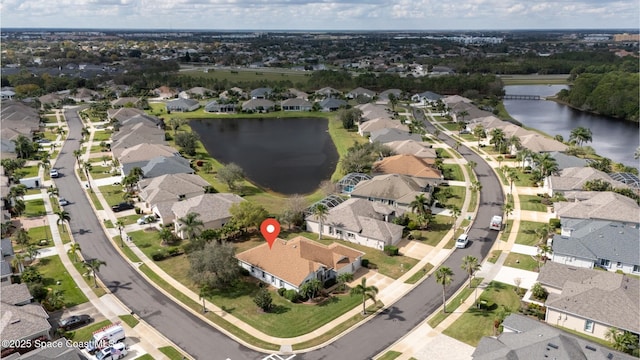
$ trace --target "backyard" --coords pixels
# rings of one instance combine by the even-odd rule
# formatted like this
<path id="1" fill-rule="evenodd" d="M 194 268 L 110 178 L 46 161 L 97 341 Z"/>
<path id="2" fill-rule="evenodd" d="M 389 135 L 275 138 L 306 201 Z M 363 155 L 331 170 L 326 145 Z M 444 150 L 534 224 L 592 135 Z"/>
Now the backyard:
<path id="1" fill-rule="evenodd" d="M 59 256 L 52 256 L 39 259 L 36 263 L 37 268 L 43 276 L 43 284 L 48 288 L 55 290 L 61 290 L 63 294 L 66 307 L 70 307 L 87 302 L 88 300 L 82 292 L 77 286 L 70 274 L 66 270 L 61 261 Z"/>

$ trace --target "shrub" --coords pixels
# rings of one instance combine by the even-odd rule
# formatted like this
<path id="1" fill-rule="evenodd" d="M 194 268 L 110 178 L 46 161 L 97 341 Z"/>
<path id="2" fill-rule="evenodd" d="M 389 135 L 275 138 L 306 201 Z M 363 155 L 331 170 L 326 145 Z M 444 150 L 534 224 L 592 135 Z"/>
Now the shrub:
<path id="1" fill-rule="evenodd" d="M 241 268 L 240 272 L 242 276 L 250 276 L 250 271 L 244 268 Z"/>
<path id="2" fill-rule="evenodd" d="M 284 296 L 284 295 L 287 290 L 283 287 L 281 289 L 280 287 L 277 291 L 278 295 L 285 297 Z"/>
<path id="3" fill-rule="evenodd" d="M 384 252 L 389 256 L 395 256 L 399 255 L 399 250 L 397 246 L 389 245 L 384 247 Z"/>
<path id="4" fill-rule="evenodd" d="M 561 224 L 561 223 L 560 219 L 554 218 L 553 218 L 549 220 L 549 224 L 553 229 L 557 229 L 560 228 Z"/>
<path id="5" fill-rule="evenodd" d="M 408 222 L 407 228 L 411 231 L 418 229 L 418 227 L 417 223 L 412 220 Z"/>
<path id="6" fill-rule="evenodd" d="M 369 260 L 367 259 L 361 259 L 361 266 L 367 268 L 369 263 Z"/>
<path id="7" fill-rule="evenodd" d="M 142 209 L 138 207 L 133 208 L 135 209 L 135 213 L 138 214 L 138 215 L 143 213 Z"/>
<path id="8" fill-rule="evenodd" d="M 168 252 L 165 250 L 159 250 L 159 251 L 152 254 L 152 260 L 156 261 L 160 261 L 166 259 L 168 256 Z"/>
<path id="9" fill-rule="evenodd" d="M 181 248 L 179 247 L 170 247 L 167 252 L 169 256 L 177 256 L 182 254 Z"/>
<path id="10" fill-rule="evenodd" d="M 542 300 L 546 300 L 546 299 L 548 295 L 547 290 L 538 282 L 536 282 L 531 289 L 532 293 L 533 296 L 538 299 Z"/>
<path id="11" fill-rule="evenodd" d="M 288 289 L 290 290 L 286 290 L 284 294 L 284 297 L 291 302 L 295 302 L 299 301 L 300 297 L 300 296 L 297 291 L 296 291 L 292 289 Z"/>
<path id="12" fill-rule="evenodd" d="M 266 289 L 261 289 L 258 293 L 254 298 L 253 300 L 256 305 L 265 312 L 268 312 L 272 307 L 272 297 L 270 292 Z"/>
<path id="13" fill-rule="evenodd" d="M 331 278 L 324 282 L 324 288 L 329 288 L 335 285 L 336 284 L 336 280 L 335 278 Z"/>
<path id="14" fill-rule="evenodd" d="M 376 264 L 372 263 L 368 263 L 368 266 L 366 266 L 370 269 L 378 269 L 378 266 Z"/>

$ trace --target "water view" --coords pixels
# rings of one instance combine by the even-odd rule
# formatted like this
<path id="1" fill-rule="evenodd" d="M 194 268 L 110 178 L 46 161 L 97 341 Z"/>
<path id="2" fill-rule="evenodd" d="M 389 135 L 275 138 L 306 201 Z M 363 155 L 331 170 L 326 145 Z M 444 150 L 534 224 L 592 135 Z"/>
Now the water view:
<path id="1" fill-rule="evenodd" d="M 581 112 L 564 105 L 551 101 L 515 100 L 504 100 L 504 106 L 511 116 L 525 125 L 542 131 L 552 136 L 561 135 L 568 141 L 571 130 L 577 127 L 583 127 L 591 129 L 593 136 L 593 142 L 585 144 L 593 147 L 598 154 L 629 166 L 639 167 L 638 159 L 634 159 L 633 154 L 640 144 L 640 134 L 639 123 L 627 121 Z M 504 87 L 507 95 L 532 95 L 549 96 L 554 95 L 567 87 L 563 85 L 515 85 Z"/>
<path id="2" fill-rule="evenodd" d="M 190 126 L 200 137 L 209 154 L 223 163 L 235 163 L 242 167 L 248 179 L 263 188 L 283 194 L 305 194 L 315 191 L 322 181 L 330 178 L 336 167 L 338 160 L 338 154 L 328 132 L 328 120 L 324 118 L 238 118 L 234 119 L 198 119 L 190 122 Z"/>

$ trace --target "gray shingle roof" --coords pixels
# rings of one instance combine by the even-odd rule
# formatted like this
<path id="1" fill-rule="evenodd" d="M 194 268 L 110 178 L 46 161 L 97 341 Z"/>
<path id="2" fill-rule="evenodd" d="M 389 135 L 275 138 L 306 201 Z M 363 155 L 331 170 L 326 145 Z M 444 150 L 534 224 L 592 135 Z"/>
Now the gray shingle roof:
<path id="1" fill-rule="evenodd" d="M 561 202 L 554 203 L 555 210 L 558 217 L 563 218 L 592 219 L 598 219 L 632 223 L 636 224 L 640 223 L 640 208 L 634 200 L 628 197 L 612 192 L 594 192 L 588 199 L 583 201 Z"/>
<path id="2" fill-rule="evenodd" d="M 636 333 L 640 332 L 640 309 L 637 304 L 640 297 L 640 279 L 612 272 L 572 267 L 552 262 L 548 262 L 541 268 L 538 280 L 542 284 L 561 289 L 561 294 L 550 293 L 545 305 L 550 308 L 569 313 L 604 324 Z"/>
<path id="3" fill-rule="evenodd" d="M 196 194 L 203 194 L 205 186 L 210 184 L 198 175 L 179 173 L 177 174 L 167 174 L 152 178 L 142 180 L 139 184 L 141 198 L 152 206 L 159 202 L 170 201 L 178 201 L 180 195 L 187 197 L 191 197 Z"/>
<path id="4" fill-rule="evenodd" d="M 10 357 L 6 360 L 55 360 L 53 359 L 62 360 L 87 360 L 78 347 L 69 346 L 66 342 L 66 338 L 62 338 L 52 342 L 51 346 L 39 348 L 16 357 Z"/>
<path id="5" fill-rule="evenodd" d="M 28 288 L 26 284 L 10 284 L 2 286 L 1 296 L 0 300 L 4 303 L 12 305 L 22 304 L 30 302 L 34 298 L 30 293 Z"/>
<path id="6" fill-rule="evenodd" d="M 408 132 L 396 129 L 389 129 L 388 128 L 376 130 L 371 132 L 370 137 L 370 142 L 375 142 L 376 141 L 385 144 L 383 143 L 394 141 L 412 140 L 417 141 L 422 141 L 421 135 L 417 134 L 412 134 Z"/>
<path id="7" fill-rule="evenodd" d="M 188 160 L 179 156 L 167 157 L 163 156 L 159 156 L 148 161 L 145 165 L 141 166 L 145 177 L 150 178 L 168 174 L 173 174 L 182 173 L 191 174 L 195 172 L 191 167 Z"/>
<path id="8" fill-rule="evenodd" d="M 401 204 L 408 204 L 415 199 L 416 195 L 423 194 L 429 199 L 430 195 L 427 188 L 431 182 L 423 179 L 417 179 L 410 176 L 395 174 L 384 175 L 376 176 L 370 180 L 365 180 L 358 183 L 351 194 L 352 197 L 385 199 L 389 200 L 393 200 Z"/>
<path id="9" fill-rule="evenodd" d="M 587 181 L 599 179 L 609 182 L 614 188 L 628 188 L 628 186 L 612 179 L 606 173 L 591 167 L 572 167 L 563 169 L 562 169 L 557 176 L 550 176 L 549 178 L 551 189 L 554 191 L 581 190 Z"/>
<path id="10" fill-rule="evenodd" d="M 229 210 L 232 205 L 244 201 L 240 196 L 229 193 L 219 193 L 215 194 L 205 194 L 174 203 L 171 208 L 176 219 L 184 216 L 190 212 L 194 212 L 200 214 L 199 220 L 203 221 L 204 223 L 217 220 L 224 219 L 231 217 Z"/>
<path id="11" fill-rule="evenodd" d="M 10 256 L 14 255 L 14 252 L 11 240 L 10 238 L 4 238 L 0 240 L 0 245 L 1 253 L 2 257 L 6 256 Z"/>
<path id="12" fill-rule="evenodd" d="M 51 329 L 51 325 L 47 320 L 49 316 L 41 305 L 37 304 L 31 304 L 20 306 L 15 306 L 8 303 L 2 302 L 2 315 L 3 321 L 8 321 L 7 325 L 1 328 L 0 337 L 4 340 L 8 340 L 31 339 L 42 333 L 46 333 Z M 3 286 L 3 293 L 5 288 Z"/>

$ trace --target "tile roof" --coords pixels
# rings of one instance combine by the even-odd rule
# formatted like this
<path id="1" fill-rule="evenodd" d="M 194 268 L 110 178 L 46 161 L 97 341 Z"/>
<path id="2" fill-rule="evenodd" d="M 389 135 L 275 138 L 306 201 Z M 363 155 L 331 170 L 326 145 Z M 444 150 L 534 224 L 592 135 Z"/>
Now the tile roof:
<path id="1" fill-rule="evenodd" d="M 426 189 L 431 185 L 429 181 L 424 179 L 417 179 L 409 176 L 396 174 L 389 174 L 376 176 L 369 180 L 360 181 L 351 193 L 351 197 L 370 198 L 393 200 L 401 204 L 408 204 L 416 198 L 419 194 L 424 194 L 428 199 L 431 195 Z"/>
<path id="2" fill-rule="evenodd" d="M 640 223 L 640 206 L 631 198 L 612 192 L 607 191 L 605 192 L 581 192 L 578 194 L 589 195 L 588 199 L 581 201 L 554 202 L 554 206 L 556 214 L 560 218 L 597 219 L 636 223 Z M 578 201 L 577 193 L 575 198 Z"/>
<path id="3" fill-rule="evenodd" d="M 505 331 L 496 338 L 492 337 L 483 337 L 476 348 L 472 355 L 473 360 L 537 360 L 544 359 L 567 360 L 600 360 L 604 359 L 617 360 L 629 360 L 634 359 L 632 356 L 615 351 L 596 343 L 591 342 L 531 318 L 518 314 L 510 314 L 503 322 L 504 328 L 512 331 Z M 549 346 L 550 343 L 557 347 Z M 607 358 L 610 353 L 611 357 Z"/>
<path id="4" fill-rule="evenodd" d="M 404 154 L 411 155 L 422 158 L 431 158 L 435 159 L 437 155 L 436 151 L 425 143 L 412 140 L 406 140 L 402 141 L 395 141 L 384 143 L 389 147 L 397 154 Z"/>
<path id="5" fill-rule="evenodd" d="M 640 279 L 612 272 L 572 267 L 548 261 L 541 269 L 537 280 L 541 283 L 561 290 L 560 294 L 550 293 L 545 305 L 550 308 L 569 313 L 605 324 L 636 333 L 640 333 L 640 309 L 637 304 L 640 297 Z"/>
<path id="6" fill-rule="evenodd" d="M 199 219 L 205 223 L 218 220 L 230 218 L 231 216 L 229 210 L 232 205 L 244 201 L 244 199 L 237 195 L 230 193 L 220 193 L 212 194 L 208 193 L 197 196 L 176 202 L 172 205 L 171 209 L 176 219 L 183 217 L 189 213 L 194 212 L 200 215 Z"/>
<path id="7" fill-rule="evenodd" d="M 288 241 L 277 238 L 270 250 L 267 243 L 258 246 L 243 252 L 235 256 L 240 260 L 270 273 L 298 287 L 308 275 L 321 267 L 338 270 L 354 262 L 365 254 L 361 252 L 334 242 L 327 246 L 306 238 L 299 236 Z"/>
<path id="8" fill-rule="evenodd" d="M 559 235 L 555 235 L 553 239 L 553 254 L 579 257 L 585 259 L 593 260 L 602 259 L 609 259 L 612 263 L 621 262 L 625 264 L 640 265 L 640 229 L 629 226 L 625 226 L 621 223 L 601 220 L 584 220 L 577 222 L 563 223 L 563 232 L 569 228 L 573 229 L 569 237 Z"/>
<path id="9" fill-rule="evenodd" d="M 192 174 L 179 173 L 177 174 L 168 174 L 148 179 L 144 179 L 139 182 L 140 194 L 141 199 L 153 206 L 157 203 L 167 201 L 175 202 L 179 200 L 179 196 L 191 197 L 196 194 L 204 194 L 204 189 L 209 183 L 198 175 Z"/>
<path id="10" fill-rule="evenodd" d="M 401 154 L 399 155 L 389 156 L 373 164 L 372 173 L 389 174 L 399 174 L 431 179 L 443 179 L 442 173 L 434 167 L 435 159 L 429 158 L 422 158 L 411 155 Z"/>

